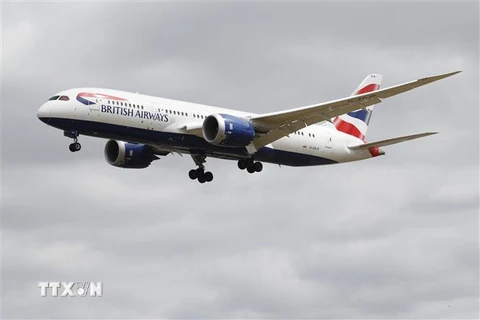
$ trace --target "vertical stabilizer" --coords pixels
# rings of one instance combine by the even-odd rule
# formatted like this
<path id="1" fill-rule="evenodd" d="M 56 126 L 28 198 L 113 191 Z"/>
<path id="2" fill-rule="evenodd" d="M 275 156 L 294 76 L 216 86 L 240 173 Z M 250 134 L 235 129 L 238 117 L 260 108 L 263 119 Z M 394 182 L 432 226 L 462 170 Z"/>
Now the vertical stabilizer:
<path id="1" fill-rule="evenodd" d="M 354 136 L 364 141 L 365 139 L 368 127 L 374 106 L 373 105 L 364 109 L 360 109 L 337 117 L 333 119 L 333 123 L 338 130 L 350 135 Z M 352 94 L 352 96 L 378 90 L 382 81 L 383 75 L 379 74 L 371 74 L 365 78 L 363 82 L 356 88 Z"/>

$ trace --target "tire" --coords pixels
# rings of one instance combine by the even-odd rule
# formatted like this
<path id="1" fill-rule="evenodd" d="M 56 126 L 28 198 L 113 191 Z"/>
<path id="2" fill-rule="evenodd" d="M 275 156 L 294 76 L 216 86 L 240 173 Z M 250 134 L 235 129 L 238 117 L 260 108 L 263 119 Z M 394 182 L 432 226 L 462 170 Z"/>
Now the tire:
<path id="1" fill-rule="evenodd" d="M 254 166 L 248 166 L 247 169 L 248 172 L 252 174 L 253 172 L 254 174 L 255 170 Z"/>
<path id="2" fill-rule="evenodd" d="M 77 142 L 73 144 L 74 146 L 75 151 L 80 151 L 81 149 L 81 144 Z"/>
<path id="3" fill-rule="evenodd" d="M 246 161 L 244 159 L 240 159 L 240 161 L 239 159 L 237 165 L 240 170 L 242 170 L 246 169 L 247 165 L 246 166 Z"/>
<path id="4" fill-rule="evenodd" d="M 263 169 L 263 164 L 260 162 L 255 162 L 253 166 L 256 172 L 261 172 Z"/>
<path id="5" fill-rule="evenodd" d="M 211 182 L 213 179 L 213 174 L 210 172 L 206 172 L 203 177 L 204 178 L 206 182 Z"/>
<path id="6" fill-rule="evenodd" d="M 193 170 L 190 170 L 188 174 L 190 178 L 190 179 L 194 180 L 197 179 L 197 173 L 195 169 L 191 169 Z"/>
<path id="7" fill-rule="evenodd" d="M 73 143 L 69 145 L 69 149 L 71 152 L 75 152 L 76 151 L 75 148 L 74 143 Z"/>
<path id="8" fill-rule="evenodd" d="M 199 183 L 203 184 L 204 183 L 206 182 L 205 177 L 204 175 L 200 176 L 198 178 Z"/>

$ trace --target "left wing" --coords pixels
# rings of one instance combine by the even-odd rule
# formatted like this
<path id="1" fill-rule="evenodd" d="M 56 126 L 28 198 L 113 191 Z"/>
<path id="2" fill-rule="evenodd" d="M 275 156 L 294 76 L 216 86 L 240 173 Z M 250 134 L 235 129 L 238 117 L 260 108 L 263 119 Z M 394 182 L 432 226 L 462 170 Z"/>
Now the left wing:
<path id="1" fill-rule="evenodd" d="M 420 79 L 402 84 L 375 91 L 328 102 L 284 111 L 271 113 L 252 117 L 251 120 L 256 130 L 260 135 L 253 140 L 251 145 L 247 149 L 252 153 L 264 146 L 307 126 L 323 121 L 329 121 L 333 118 L 340 115 L 376 104 L 381 103 L 383 99 L 393 96 L 442 79 L 456 74 L 462 71 L 458 71 Z"/>

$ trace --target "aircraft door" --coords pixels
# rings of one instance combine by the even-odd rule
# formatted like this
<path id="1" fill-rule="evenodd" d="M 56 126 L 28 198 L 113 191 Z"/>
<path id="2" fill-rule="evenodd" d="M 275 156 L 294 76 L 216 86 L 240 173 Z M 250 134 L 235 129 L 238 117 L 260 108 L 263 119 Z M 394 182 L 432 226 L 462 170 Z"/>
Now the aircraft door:
<path id="1" fill-rule="evenodd" d="M 88 105 L 88 116 L 89 118 L 98 119 L 100 116 L 100 107 L 102 103 L 104 103 L 103 99 L 95 98 L 95 100 L 91 101 Z"/>
<path id="2" fill-rule="evenodd" d="M 333 151 L 333 144 L 332 137 L 331 135 L 327 133 L 325 136 L 325 152 L 327 156 L 331 155 Z"/>
<path id="3" fill-rule="evenodd" d="M 99 112 L 100 110 L 100 106 L 103 102 L 103 99 L 100 99 L 96 98 L 94 102 L 91 103 L 93 104 L 89 104 L 89 108 L 91 112 Z"/>

